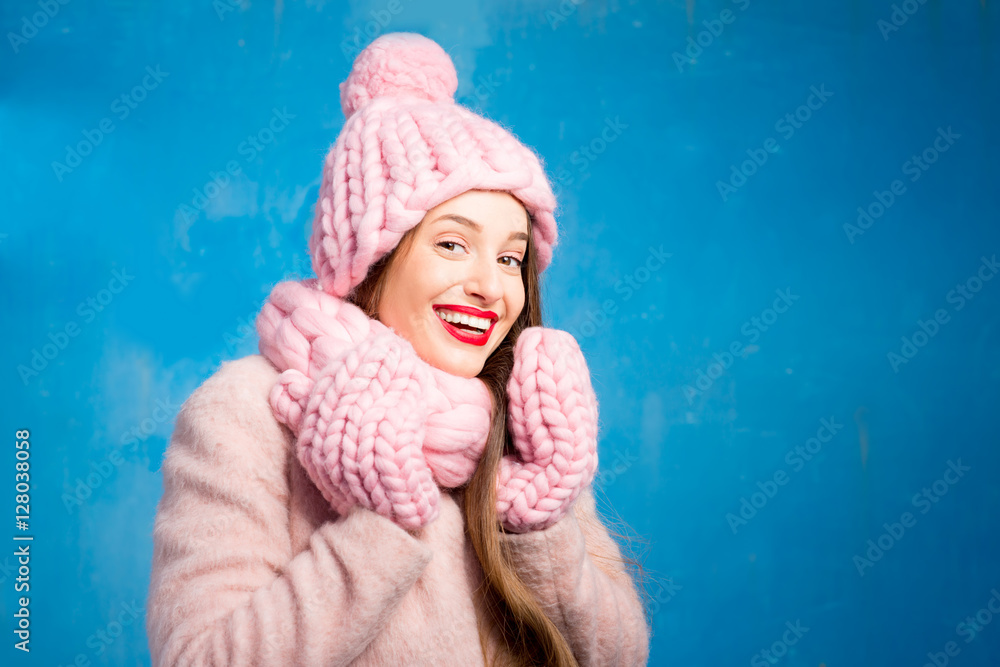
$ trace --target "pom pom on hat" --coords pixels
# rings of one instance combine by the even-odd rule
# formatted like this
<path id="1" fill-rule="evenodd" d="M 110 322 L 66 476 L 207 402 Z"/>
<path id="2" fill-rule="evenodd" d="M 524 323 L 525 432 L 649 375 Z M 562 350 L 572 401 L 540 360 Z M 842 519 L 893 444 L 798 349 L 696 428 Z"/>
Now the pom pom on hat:
<path id="1" fill-rule="evenodd" d="M 359 54 L 346 81 L 340 84 L 341 105 L 346 119 L 362 106 L 378 96 L 413 96 L 432 102 L 451 102 L 458 87 L 457 74 L 452 60 L 439 44 L 428 38 L 416 33 L 397 32 L 381 36 L 375 40 Z"/>

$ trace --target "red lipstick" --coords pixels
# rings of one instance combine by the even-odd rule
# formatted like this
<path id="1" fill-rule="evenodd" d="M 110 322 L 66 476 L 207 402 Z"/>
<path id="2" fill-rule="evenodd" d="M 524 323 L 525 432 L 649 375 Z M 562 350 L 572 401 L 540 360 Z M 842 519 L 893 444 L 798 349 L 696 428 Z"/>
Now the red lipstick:
<path id="1" fill-rule="evenodd" d="M 490 320 L 490 326 L 481 334 L 476 334 L 464 329 L 460 328 L 438 316 L 437 318 L 448 333 L 463 343 L 482 346 L 488 342 L 493 329 L 499 317 L 491 311 L 483 311 L 472 307 L 455 305 L 435 305 L 433 310 L 446 310 L 481 317 Z"/>

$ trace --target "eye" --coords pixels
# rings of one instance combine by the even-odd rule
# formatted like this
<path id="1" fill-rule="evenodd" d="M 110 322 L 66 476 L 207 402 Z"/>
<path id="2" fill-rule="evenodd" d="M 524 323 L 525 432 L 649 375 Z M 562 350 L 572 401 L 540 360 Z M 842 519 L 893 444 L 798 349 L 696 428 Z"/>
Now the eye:
<path id="1" fill-rule="evenodd" d="M 522 265 L 522 260 L 516 257 L 512 256 L 504 256 L 499 259 L 504 261 L 504 259 L 511 260 L 517 264 L 506 264 L 506 266 L 512 266 L 515 268 L 520 268 Z"/>
<path id="2" fill-rule="evenodd" d="M 452 241 L 443 241 L 436 244 L 438 247 L 449 246 L 453 246 L 460 247 L 464 249 L 464 246 L 456 242 Z M 454 252 L 454 250 L 449 249 L 449 252 Z"/>

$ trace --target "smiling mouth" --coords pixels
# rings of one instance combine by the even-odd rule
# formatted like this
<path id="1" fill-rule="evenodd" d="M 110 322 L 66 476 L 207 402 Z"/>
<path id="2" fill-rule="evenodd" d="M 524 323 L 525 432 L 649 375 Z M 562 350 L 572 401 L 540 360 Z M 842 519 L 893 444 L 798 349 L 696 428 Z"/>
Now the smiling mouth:
<path id="1" fill-rule="evenodd" d="M 454 311 L 443 308 L 435 308 L 436 314 L 445 330 L 452 336 L 463 343 L 478 346 L 485 346 L 489 341 L 497 321 L 493 318 L 484 318 Z"/>
<path id="2" fill-rule="evenodd" d="M 476 334 L 481 334 L 485 332 L 485 329 L 477 328 L 466 324 L 460 323 L 454 323 L 450 323 L 457 328 Z"/>
<path id="3" fill-rule="evenodd" d="M 486 318 L 481 318 L 458 313 L 445 309 L 439 309 L 436 311 L 438 318 L 463 331 L 466 331 L 474 335 L 481 335 L 491 328 L 493 322 Z"/>

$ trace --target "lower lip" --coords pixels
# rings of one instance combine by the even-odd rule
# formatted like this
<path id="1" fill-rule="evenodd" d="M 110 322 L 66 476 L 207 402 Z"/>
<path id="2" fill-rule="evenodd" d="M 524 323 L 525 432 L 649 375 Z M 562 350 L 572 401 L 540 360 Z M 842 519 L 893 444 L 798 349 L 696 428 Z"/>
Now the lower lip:
<path id="1" fill-rule="evenodd" d="M 435 316 L 444 327 L 446 331 L 461 342 L 479 346 L 485 345 L 488 341 L 495 325 L 496 321 L 491 322 L 489 328 L 482 334 L 474 334 L 466 330 L 461 329 L 435 315 Z"/>

